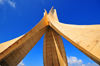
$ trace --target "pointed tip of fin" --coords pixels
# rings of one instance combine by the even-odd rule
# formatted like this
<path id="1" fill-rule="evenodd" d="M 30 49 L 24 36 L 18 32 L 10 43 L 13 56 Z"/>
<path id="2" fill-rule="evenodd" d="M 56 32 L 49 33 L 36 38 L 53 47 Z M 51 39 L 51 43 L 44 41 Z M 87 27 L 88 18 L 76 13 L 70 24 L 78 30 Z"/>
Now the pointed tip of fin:
<path id="1" fill-rule="evenodd" d="M 44 15 L 48 13 L 47 12 L 45 8 L 44 11 Z"/>

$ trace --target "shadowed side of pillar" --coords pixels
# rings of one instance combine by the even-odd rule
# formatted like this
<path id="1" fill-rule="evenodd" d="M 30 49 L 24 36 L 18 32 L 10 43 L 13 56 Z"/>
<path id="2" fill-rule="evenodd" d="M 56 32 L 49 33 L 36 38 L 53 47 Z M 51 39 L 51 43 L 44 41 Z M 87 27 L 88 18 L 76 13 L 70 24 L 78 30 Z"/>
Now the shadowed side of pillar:
<path id="1" fill-rule="evenodd" d="M 57 12 L 52 8 L 49 13 L 48 15 L 49 25 L 51 27 L 58 33 L 66 39 L 77 48 L 83 53 L 93 60 L 94 61 L 100 65 L 100 25 L 73 25 L 60 23 L 57 19 L 53 18 L 57 15 L 55 13 Z"/>
<path id="2" fill-rule="evenodd" d="M 46 31 L 47 27 L 45 27 L 45 28 L 41 30 L 36 34 L 26 41 L 17 49 L 7 57 L 2 61 L 1 61 L 0 65 L 3 66 L 4 66 L 4 62 L 3 64 L 4 61 L 8 66 L 14 66 L 18 65 L 18 64 L 29 52 L 35 45 L 43 35 Z"/>
<path id="3" fill-rule="evenodd" d="M 4 62 L 5 63 L 9 66 L 16 66 L 28 53 L 35 45 L 43 35 L 46 31 L 48 27 L 47 12 L 45 12 L 45 14 L 42 20 L 33 28 L 27 33 L 23 36 L 22 37 L 17 39 L 17 40 L 12 41 L 12 40 L 9 42 L 10 41 L 0 44 L 0 48 L 7 46 L 5 45 L 8 44 L 9 44 L 8 47 L 7 47 L 4 49 L 0 49 L 0 65 L 4 66 Z M 10 44 L 11 43 L 13 44 Z"/>
<path id="4" fill-rule="evenodd" d="M 2 66 L 9 66 L 5 61 L 1 61 L 0 64 Z"/>
<path id="5" fill-rule="evenodd" d="M 53 30 L 53 29 L 49 27 L 45 35 L 44 40 L 43 53 L 44 62 L 44 66 L 67 66 L 67 60 L 64 48 L 62 40 L 60 35 Z"/>
<path id="6" fill-rule="evenodd" d="M 52 29 L 50 30 L 52 30 L 52 34 L 54 42 L 56 49 L 56 51 L 60 62 L 62 63 L 64 62 L 65 64 L 64 66 L 67 66 L 67 59 L 64 47 L 63 42 L 61 37 L 57 32 Z M 59 58 L 60 55 L 62 57 Z M 62 64 L 60 65 L 62 66 Z M 62 61 L 63 61 L 63 62 L 62 62 Z"/>

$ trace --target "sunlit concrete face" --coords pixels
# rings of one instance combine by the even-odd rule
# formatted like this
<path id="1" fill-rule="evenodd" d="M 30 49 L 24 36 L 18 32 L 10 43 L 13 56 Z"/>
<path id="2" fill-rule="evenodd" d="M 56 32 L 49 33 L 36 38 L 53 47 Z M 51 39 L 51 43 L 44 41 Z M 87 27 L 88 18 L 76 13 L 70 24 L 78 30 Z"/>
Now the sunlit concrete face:
<path id="1" fill-rule="evenodd" d="M 45 34 L 44 41 L 43 53 L 44 65 L 45 66 L 69 66 L 67 64 L 67 60 L 65 51 L 63 43 L 60 35 L 56 32 L 50 27 L 49 27 Z"/>
<path id="2" fill-rule="evenodd" d="M 0 49 L 1 53 L 0 51 L 0 65 L 3 66 L 17 66 L 19 63 L 29 52 L 35 45 L 43 35 L 46 31 L 48 27 L 47 15 L 46 11 L 45 14 L 41 21 L 33 28 L 27 33 L 24 35 L 20 37 L 14 39 L 1 44 L 0 43 L 0 48 L 3 48 L 1 49 Z"/>
<path id="3" fill-rule="evenodd" d="M 68 66 L 65 51 L 61 37 L 62 36 L 71 43 L 78 49 L 81 51 L 90 58 L 94 61 L 100 65 L 100 25 L 75 25 L 63 24 L 59 22 L 56 12 L 56 10 L 52 8 L 48 14 L 47 13 L 45 10 L 44 16 L 40 22 L 33 28 L 27 33 L 19 37 L 14 39 L 0 44 L 0 65 L 5 66 L 16 66 L 29 52 L 35 45 L 43 35 L 44 33 L 45 35 L 44 39 L 43 54 L 44 62 L 44 66 Z M 70 51 L 69 49 L 68 51 Z"/>
<path id="4" fill-rule="evenodd" d="M 60 23 L 57 18 L 56 11 L 56 10 L 51 9 L 51 10 L 48 15 L 49 19 L 48 17 L 50 27 L 51 27 L 62 36 L 77 48 L 90 58 L 94 61 L 100 65 L 100 25 L 73 25 Z"/>

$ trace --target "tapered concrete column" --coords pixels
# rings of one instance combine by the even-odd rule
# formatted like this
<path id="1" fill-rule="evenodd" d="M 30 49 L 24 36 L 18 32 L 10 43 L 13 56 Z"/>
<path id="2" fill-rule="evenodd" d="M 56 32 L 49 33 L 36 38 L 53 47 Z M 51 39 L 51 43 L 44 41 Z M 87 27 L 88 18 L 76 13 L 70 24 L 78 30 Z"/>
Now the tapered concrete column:
<path id="1" fill-rule="evenodd" d="M 78 25 L 64 24 L 58 21 L 57 17 L 56 10 L 52 8 L 49 13 L 48 15 L 49 25 L 51 27 L 59 34 L 65 38 L 67 40 L 78 49 L 83 53 L 86 55 L 98 64 L 100 65 L 100 24 L 98 25 Z"/>
<path id="2" fill-rule="evenodd" d="M 5 61 L 1 61 L 0 64 L 2 66 L 9 66 Z"/>
<path id="3" fill-rule="evenodd" d="M 44 62 L 44 66 L 69 66 L 67 64 L 67 60 L 65 52 L 63 43 L 60 35 L 51 28 L 49 27 L 45 35 L 44 40 L 43 54 Z"/>
<path id="4" fill-rule="evenodd" d="M 5 42 L 1 44 L 0 45 L 0 65 L 3 66 L 16 66 L 20 63 L 18 62 L 22 62 L 21 61 L 29 52 L 36 44 L 46 31 L 48 27 L 47 13 L 45 10 L 45 14 L 41 21 L 33 28 L 27 33 L 22 36 L 19 37 L 9 41 Z"/>

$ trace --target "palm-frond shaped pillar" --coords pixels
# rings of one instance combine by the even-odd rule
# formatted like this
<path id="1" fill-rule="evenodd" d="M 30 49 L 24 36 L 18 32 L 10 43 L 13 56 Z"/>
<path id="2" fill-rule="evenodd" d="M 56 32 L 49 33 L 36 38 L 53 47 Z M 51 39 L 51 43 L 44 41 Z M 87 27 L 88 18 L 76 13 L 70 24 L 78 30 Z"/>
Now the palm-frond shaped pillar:
<path id="1" fill-rule="evenodd" d="M 61 37 L 62 36 L 78 49 L 94 61 L 98 64 L 100 65 L 100 25 L 73 25 L 60 23 L 57 16 L 56 11 L 57 10 L 52 8 L 48 14 L 47 15 L 46 9 L 44 15 L 44 16 L 40 22 L 33 28 L 27 33 L 21 36 L 6 42 L 0 44 L 0 65 L 3 66 L 14 66 L 18 65 L 18 64 L 29 52 L 36 44 L 43 35 L 44 34 L 45 34 L 44 41 L 43 52 L 44 66 L 68 66 L 67 61 L 66 55 L 63 43 Z"/>
<path id="2" fill-rule="evenodd" d="M 44 61 L 44 66 L 69 66 L 67 64 L 67 60 L 64 47 L 61 37 L 58 33 L 51 28 L 49 27 L 45 34 L 44 41 L 43 53 Z"/>

